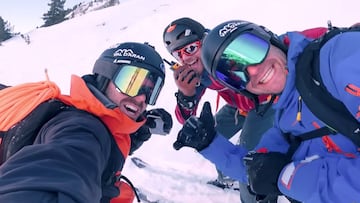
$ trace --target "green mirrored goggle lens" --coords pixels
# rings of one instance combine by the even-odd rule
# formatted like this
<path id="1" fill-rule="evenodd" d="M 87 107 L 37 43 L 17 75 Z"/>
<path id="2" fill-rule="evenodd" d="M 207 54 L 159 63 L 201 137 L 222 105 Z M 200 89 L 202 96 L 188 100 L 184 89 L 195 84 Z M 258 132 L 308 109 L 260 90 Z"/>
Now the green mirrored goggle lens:
<path id="1" fill-rule="evenodd" d="M 266 58 L 270 45 L 268 41 L 258 36 L 251 33 L 243 33 L 236 38 L 226 47 L 221 55 L 215 71 L 215 76 L 222 82 L 233 88 L 240 90 L 244 90 L 249 80 L 248 76 L 246 72 L 246 68 L 250 65 L 255 65 L 260 63 Z"/>

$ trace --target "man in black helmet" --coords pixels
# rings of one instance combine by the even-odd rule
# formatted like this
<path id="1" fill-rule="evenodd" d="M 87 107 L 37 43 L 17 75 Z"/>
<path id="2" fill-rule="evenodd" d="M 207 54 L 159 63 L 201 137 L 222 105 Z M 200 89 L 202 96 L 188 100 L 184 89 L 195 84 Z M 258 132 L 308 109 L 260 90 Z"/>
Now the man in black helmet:
<path id="1" fill-rule="evenodd" d="M 262 113 L 257 114 L 255 108 L 255 104 L 251 99 L 228 88 L 218 82 L 204 70 L 203 62 L 200 57 L 201 53 L 203 40 L 208 31 L 205 27 L 198 22 L 190 18 L 185 17 L 172 21 L 165 29 L 163 35 L 164 44 L 168 51 L 181 65 L 175 66 L 174 75 L 175 82 L 179 91 L 175 94 L 177 101 L 175 112 L 178 121 L 183 125 L 186 119 L 196 114 L 199 101 L 207 89 L 218 91 L 218 96 L 222 97 L 227 103 L 215 114 L 216 125 L 215 127 L 216 131 L 227 139 L 231 138 L 241 130 L 241 134 L 239 138 L 239 144 L 250 150 L 257 144 L 261 137 L 262 133 L 272 126 L 273 118 L 273 110 L 266 111 L 267 95 L 262 95 L 256 98 L 259 105 L 257 110 Z M 229 187 L 233 184 L 233 180 L 226 176 L 223 176 L 220 170 L 218 170 L 218 178 L 214 181 L 209 181 L 209 183 L 217 185 L 222 188 Z M 245 184 L 240 184 L 240 197 L 242 202 L 255 203 L 255 196 L 251 195 L 248 191 Z M 177 151 L 182 145 L 176 145 Z"/>
<path id="2" fill-rule="evenodd" d="M 96 61 L 93 70 L 93 74 L 80 77 L 72 75 L 70 95 L 54 94 L 54 99 L 62 103 L 62 109 L 43 124 L 38 131 L 32 144 L 23 147 L 4 162 L 0 168 L 0 202 L 27 202 L 36 203 L 43 202 L 70 203 L 109 202 L 116 203 L 133 202 L 133 196 L 127 197 L 119 196 L 119 190 L 124 188 L 124 184 L 118 185 L 118 177 L 114 174 L 119 174 L 129 153 L 133 152 L 145 140 L 153 133 L 168 134 L 172 127 L 172 116 L 163 109 L 146 110 L 147 104 L 154 105 L 164 84 L 165 74 L 162 58 L 153 47 L 147 44 L 132 42 L 126 42 L 105 50 Z M 11 140 L 21 139 L 23 134 L 27 132 L 27 123 L 38 123 L 37 116 L 43 114 L 36 114 L 21 121 L 21 126 L 13 126 L 17 131 L 12 134 Z M 1 152 L 8 155 L 8 151 Z M 127 194 L 123 190 L 120 194 Z M 54 100 L 44 102 L 52 103 Z M 145 139 L 142 134 L 146 133 Z"/>

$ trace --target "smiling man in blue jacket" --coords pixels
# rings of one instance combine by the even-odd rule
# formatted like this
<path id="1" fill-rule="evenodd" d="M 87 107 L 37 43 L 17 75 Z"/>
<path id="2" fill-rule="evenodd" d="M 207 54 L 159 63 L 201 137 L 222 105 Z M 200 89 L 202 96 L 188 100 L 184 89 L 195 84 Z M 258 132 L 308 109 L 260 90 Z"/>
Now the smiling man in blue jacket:
<path id="1" fill-rule="evenodd" d="M 232 144 L 214 131 L 213 120 L 209 104 L 205 105 L 199 118 L 195 117 L 189 118 L 180 132 L 174 146 L 187 146 L 195 148 L 205 157 L 213 162 L 226 174 L 241 181 L 248 183 L 252 192 L 256 193 L 260 202 L 266 202 L 281 194 L 285 195 L 294 202 L 298 201 L 315 203 L 342 202 L 360 202 L 360 185 L 356 179 L 360 174 L 360 163 L 358 146 L 342 133 L 327 134 L 310 138 L 305 134 L 328 126 L 313 114 L 303 100 L 295 84 L 296 74 L 295 68 L 305 68 L 301 61 L 297 64 L 305 49 L 313 40 L 298 32 L 290 32 L 286 34 L 291 43 L 286 48 L 278 37 L 265 28 L 247 21 L 236 20 L 222 23 L 211 30 L 204 42 L 202 58 L 207 71 L 218 80 L 228 87 L 237 91 L 248 91 L 254 94 L 270 94 L 279 95 L 278 100 L 274 107 L 277 112 L 274 127 L 268 130 L 254 151 L 250 152 Z M 319 60 L 319 72 L 325 87 L 331 95 L 342 102 L 353 117 L 358 119 L 360 100 L 358 92 L 360 88 L 359 72 L 360 52 L 360 32 L 346 32 L 337 35 L 328 40 L 319 50 L 319 54 L 314 56 L 314 61 Z M 295 140 L 301 140 L 293 149 Z"/>

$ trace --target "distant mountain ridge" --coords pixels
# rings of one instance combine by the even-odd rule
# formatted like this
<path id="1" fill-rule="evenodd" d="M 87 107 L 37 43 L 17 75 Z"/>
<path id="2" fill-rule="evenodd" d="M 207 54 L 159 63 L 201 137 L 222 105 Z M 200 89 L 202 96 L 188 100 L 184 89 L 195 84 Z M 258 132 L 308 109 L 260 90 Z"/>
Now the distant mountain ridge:
<path id="1" fill-rule="evenodd" d="M 71 19 L 76 17 L 84 15 L 87 13 L 94 11 L 103 9 L 109 7 L 114 6 L 120 4 L 120 0 L 92 0 L 94 1 L 86 2 L 88 3 L 82 2 L 72 7 L 74 8 L 70 9 L 72 10 L 66 17 L 67 19 Z M 121 1 L 122 2 L 125 0 Z"/>

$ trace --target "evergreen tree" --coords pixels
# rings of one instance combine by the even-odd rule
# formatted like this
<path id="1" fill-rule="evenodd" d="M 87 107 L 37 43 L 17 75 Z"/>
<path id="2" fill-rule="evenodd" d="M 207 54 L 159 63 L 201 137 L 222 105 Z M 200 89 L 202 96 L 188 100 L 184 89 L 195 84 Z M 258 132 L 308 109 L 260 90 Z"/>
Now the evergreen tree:
<path id="1" fill-rule="evenodd" d="M 114 6 L 120 3 L 119 0 L 109 0 L 108 3 L 108 7 Z"/>
<path id="2" fill-rule="evenodd" d="M 4 41 L 12 37 L 13 36 L 12 31 L 12 27 L 11 27 L 9 22 L 5 21 L 0 15 L 0 42 Z"/>
<path id="3" fill-rule="evenodd" d="M 68 11 L 64 9 L 64 5 L 66 1 L 67 0 L 51 0 L 51 2 L 47 4 L 50 6 L 50 10 L 47 13 L 43 14 L 44 25 L 41 27 L 47 27 L 52 25 L 57 24 L 67 19 L 65 17 L 68 12 Z"/>

